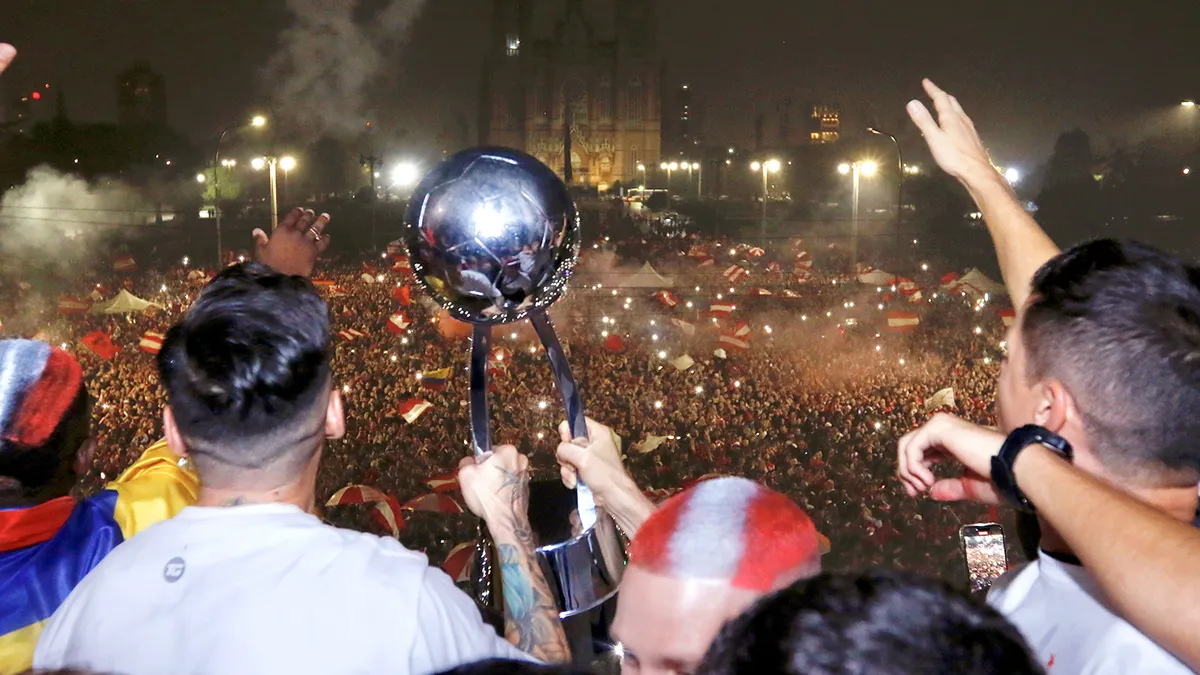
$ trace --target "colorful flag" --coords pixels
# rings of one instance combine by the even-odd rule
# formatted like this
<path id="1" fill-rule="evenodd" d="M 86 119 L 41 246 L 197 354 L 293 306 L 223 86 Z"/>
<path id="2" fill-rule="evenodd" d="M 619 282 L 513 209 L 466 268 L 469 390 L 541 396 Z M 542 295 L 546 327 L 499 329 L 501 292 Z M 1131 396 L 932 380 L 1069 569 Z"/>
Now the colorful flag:
<path id="1" fill-rule="evenodd" d="M 466 582 L 470 580 L 477 544 L 475 539 L 455 546 L 450 552 L 442 564 L 441 569 L 456 583 Z"/>
<path id="2" fill-rule="evenodd" d="M 724 347 L 744 351 L 748 350 L 750 346 L 749 342 L 743 337 L 731 334 L 722 334 L 719 338 L 718 342 Z"/>
<path id="3" fill-rule="evenodd" d="M 327 500 L 326 506 L 334 506 L 346 504 L 357 504 L 378 502 L 387 500 L 389 496 L 376 488 L 364 485 L 350 485 L 342 488 Z"/>
<path id="4" fill-rule="evenodd" d="M 710 314 L 728 316 L 735 310 L 735 306 L 731 304 L 719 303 L 712 303 L 710 306 Z"/>
<path id="5" fill-rule="evenodd" d="M 1011 308 L 1005 308 L 998 311 L 1004 326 L 1007 328 L 1012 326 L 1015 322 L 1016 314 L 1015 309 Z"/>
<path id="6" fill-rule="evenodd" d="M 767 252 L 765 250 L 759 247 L 754 247 L 746 250 L 746 255 L 755 258 L 764 256 Z"/>
<path id="7" fill-rule="evenodd" d="M 411 265 L 409 259 L 405 257 L 398 257 L 395 261 L 392 267 L 392 271 L 403 273 L 407 273 L 411 272 Z"/>
<path id="8" fill-rule="evenodd" d="M 444 474 L 425 479 L 425 484 L 435 493 L 443 493 L 456 491 L 460 489 L 457 477 L 457 470 Z"/>
<path id="9" fill-rule="evenodd" d="M 144 352 L 152 354 L 157 354 L 160 352 L 165 336 L 163 333 L 155 331 L 146 331 L 143 335 L 139 343 L 139 349 Z"/>
<path id="10" fill-rule="evenodd" d="M 678 305 L 678 299 L 669 291 L 664 289 L 659 291 L 655 294 L 655 297 L 666 306 L 672 308 Z"/>
<path id="11" fill-rule="evenodd" d="M 401 334 L 406 330 L 411 323 L 403 313 L 398 313 L 390 316 L 386 326 L 388 331 L 393 334 Z"/>
<path id="12" fill-rule="evenodd" d="M 392 256 L 399 255 L 404 253 L 404 246 L 402 240 L 395 240 L 390 242 L 386 246 L 386 251 L 387 255 Z"/>
<path id="13" fill-rule="evenodd" d="M 749 275 L 749 271 L 737 265 L 731 265 L 723 271 L 723 276 L 732 283 L 736 282 Z"/>
<path id="14" fill-rule="evenodd" d="M 813 266 L 813 260 L 810 254 L 803 251 L 798 253 L 796 257 L 795 267 L 810 270 Z"/>
<path id="15" fill-rule="evenodd" d="M 951 284 L 959 279 L 959 274 L 955 272 L 948 272 L 941 277 L 940 282 L 941 286 L 946 286 Z"/>
<path id="16" fill-rule="evenodd" d="M 889 331 L 898 332 L 906 332 L 914 330 L 919 324 L 919 317 L 916 313 L 891 311 L 887 313 Z"/>
<path id="17" fill-rule="evenodd" d="M 410 290 L 408 286 L 396 286 L 391 293 L 394 300 L 400 303 L 400 305 L 407 307 L 411 304 Z"/>
<path id="18" fill-rule="evenodd" d="M 412 424 L 416 422 L 422 414 L 432 406 L 432 404 L 424 400 L 417 398 L 412 398 L 400 404 L 399 411 L 401 415 L 407 423 Z"/>
<path id="19" fill-rule="evenodd" d="M 58 303 L 58 313 L 62 315 L 76 315 L 88 313 L 92 305 L 91 300 L 83 300 L 73 296 L 62 296 Z"/>
<path id="20" fill-rule="evenodd" d="M 108 334 L 100 330 L 96 330 L 84 336 L 81 340 L 83 344 L 101 358 L 105 360 L 111 359 L 119 352 L 119 348 L 112 342 Z"/>
<path id="21" fill-rule="evenodd" d="M 737 324 L 732 334 L 736 337 L 743 338 L 747 336 L 752 332 L 747 322 L 743 321 Z"/>
<path id="22" fill-rule="evenodd" d="M 789 289 L 785 289 L 782 293 L 783 297 L 793 299 L 797 299 L 801 297 L 798 293 Z"/>
<path id="23" fill-rule="evenodd" d="M 695 334 L 696 328 L 694 324 L 678 318 L 671 318 L 670 320 L 672 324 L 676 326 L 686 334 L 690 336 Z"/>
<path id="24" fill-rule="evenodd" d="M 945 388 L 938 391 L 925 401 L 924 406 L 924 412 L 929 413 L 935 410 L 943 408 L 955 409 L 956 405 L 954 388 Z"/>
<path id="25" fill-rule="evenodd" d="M 715 264 L 714 258 L 709 255 L 705 255 L 696 258 L 699 267 L 711 266 Z"/>
<path id="26" fill-rule="evenodd" d="M 409 501 L 402 506 L 403 510 L 422 511 L 449 514 L 460 514 L 465 512 L 460 503 L 449 495 L 432 493 L 420 496 Z"/>
<path id="27" fill-rule="evenodd" d="M 129 255 L 118 255 L 113 260 L 112 269 L 117 272 L 136 272 L 138 268 L 136 263 L 133 257 Z"/>
<path id="28" fill-rule="evenodd" d="M 401 532 L 406 526 L 398 501 L 390 497 L 385 501 L 376 502 L 371 512 L 372 520 L 382 528 L 390 532 L 393 537 L 398 539 Z"/>
<path id="29" fill-rule="evenodd" d="M 356 329 L 345 329 L 347 330 L 338 331 L 337 335 L 346 341 L 353 341 L 360 338 L 365 337 L 366 333 Z"/>
<path id="30" fill-rule="evenodd" d="M 625 348 L 624 342 L 620 336 L 614 333 L 607 337 L 604 343 L 604 347 L 610 351 L 617 353 L 623 352 Z"/>
<path id="31" fill-rule="evenodd" d="M 757 297 L 762 297 L 773 296 L 772 292 L 767 289 L 759 287 L 761 288 L 755 288 L 751 290 L 750 295 Z"/>
<path id="32" fill-rule="evenodd" d="M 420 373 L 418 377 L 422 387 L 428 389 L 435 391 L 443 391 L 450 376 L 452 375 L 453 369 L 449 367 L 445 367 L 436 370 Z"/>

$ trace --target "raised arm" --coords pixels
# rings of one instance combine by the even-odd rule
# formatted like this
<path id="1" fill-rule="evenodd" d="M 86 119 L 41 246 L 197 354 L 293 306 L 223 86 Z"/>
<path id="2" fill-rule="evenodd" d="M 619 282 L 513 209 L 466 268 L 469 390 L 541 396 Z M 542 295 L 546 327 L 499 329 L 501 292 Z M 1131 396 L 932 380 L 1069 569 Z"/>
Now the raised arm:
<path id="1" fill-rule="evenodd" d="M 10 45 L 5 43 L 0 43 L 0 73 L 3 73 L 4 71 L 17 55 L 16 49 Z"/>
<path id="2" fill-rule="evenodd" d="M 1013 466 L 1016 483 L 1041 516 L 1058 532 L 1094 578 L 1122 617 L 1191 667 L 1200 671 L 1200 604 L 1200 576 L 1195 573 L 1195 561 L 1200 559 L 1200 530 L 1175 520 L 1080 470 L 1038 444 L 1022 450 Z M 948 415 L 939 415 L 900 440 L 898 474 L 910 496 L 926 492 L 943 501 L 971 500 L 998 503 L 997 493 L 988 478 L 992 457 L 999 452 L 1005 436 Z M 964 477 L 937 479 L 930 465 L 947 458 L 961 463 L 967 471 Z"/>
<path id="3" fill-rule="evenodd" d="M 485 521 L 496 547 L 502 578 L 507 639 L 523 651 L 543 661 L 564 663 L 570 661 L 570 651 L 552 594 L 537 562 L 532 532 L 528 517 L 529 480 L 528 459 L 512 446 L 498 446 L 491 456 L 480 462 L 471 457 L 465 458 L 460 466 L 459 481 L 469 509 Z"/>
<path id="4" fill-rule="evenodd" d="M 609 428 L 589 418 L 586 423 L 591 441 L 588 446 L 578 445 L 572 442 L 568 425 L 564 421 L 560 426 L 561 443 L 556 451 L 564 484 L 573 489 L 580 474 L 593 492 L 597 505 L 604 508 L 631 541 L 640 527 L 653 512 L 656 507 L 641 491 L 623 466 L 618 436 Z"/>
<path id="5" fill-rule="evenodd" d="M 1003 278 L 1015 308 L 1023 307 L 1029 295 L 1033 276 L 1044 263 L 1059 253 L 1059 249 L 1023 207 L 1005 178 L 995 169 L 973 123 L 956 99 L 940 89 L 929 80 L 923 80 L 924 88 L 932 100 L 938 117 L 936 121 L 923 103 L 914 99 L 906 106 L 910 117 L 923 134 L 937 164 L 964 185 L 982 213 L 996 249 Z"/>

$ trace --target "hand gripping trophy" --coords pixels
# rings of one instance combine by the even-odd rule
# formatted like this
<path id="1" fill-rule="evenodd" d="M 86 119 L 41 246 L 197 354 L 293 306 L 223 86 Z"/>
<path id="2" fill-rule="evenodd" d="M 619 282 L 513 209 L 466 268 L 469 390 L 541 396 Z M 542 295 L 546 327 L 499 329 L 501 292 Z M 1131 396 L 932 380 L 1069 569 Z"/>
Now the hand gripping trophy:
<path id="1" fill-rule="evenodd" d="M 581 236 L 577 211 L 563 182 L 546 166 L 529 155 L 510 149 L 485 148 L 463 151 L 443 161 L 424 178 L 412 196 L 405 219 L 404 239 L 415 278 L 452 317 L 473 325 L 470 365 L 470 417 L 473 449 L 478 459 L 491 451 L 487 378 L 492 326 L 529 319 L 544 347 L 565 406 L 572 438 L 587 440 L 584 406 L 564 352 L 546 311 L 562 296 L 578 256 Z M 613 519 L 595 505 L 591 491 L 580 481 L 573 500 L 547 500 L 540 504 L 537 490 L 531 492 L 530 517 L 539 539 L 538 558 L 564 619 L 599 606 L 615 594 L 624 569 L 624 551 Z M 489 546 L 481 545 L 477 564 L 488 566 Z"/>

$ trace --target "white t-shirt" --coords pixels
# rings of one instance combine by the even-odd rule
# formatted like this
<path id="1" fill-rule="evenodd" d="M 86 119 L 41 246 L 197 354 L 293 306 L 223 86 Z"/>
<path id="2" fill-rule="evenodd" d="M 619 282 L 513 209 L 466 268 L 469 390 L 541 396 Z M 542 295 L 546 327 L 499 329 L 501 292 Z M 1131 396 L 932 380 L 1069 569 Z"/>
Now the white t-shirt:
<path id="1" fill-rule="evenodd" d="M 38 669 L 74 668 L 127 675 L 200 674 L 408 673 L 420 675 L 487 658 L 527 658 L 484 623 L 475 604 L 442 571 L 429 567 L 425 555 L 407 550 L 394 540 L 328 526 L 292 505 L 269 504 L 222 508 L 191 507 L 116 547 L 73 591 L 51 618 L 37 646 L 33 662 Z"/>
<path id="2" fill-rule="evenodd" d="M 1040 552 L 1038 559 L 1006 574 L 994 584 L 988 595 L 988 604 L 1010 620 L 1019 630 L 1050 675 L 1134 675 L 1138 674 L 1171 675 L 1192 673 L 1190 669 L 1109 609 L 1104 603 L 1102 592 L 1083 567 L 1062 562 Z"/>

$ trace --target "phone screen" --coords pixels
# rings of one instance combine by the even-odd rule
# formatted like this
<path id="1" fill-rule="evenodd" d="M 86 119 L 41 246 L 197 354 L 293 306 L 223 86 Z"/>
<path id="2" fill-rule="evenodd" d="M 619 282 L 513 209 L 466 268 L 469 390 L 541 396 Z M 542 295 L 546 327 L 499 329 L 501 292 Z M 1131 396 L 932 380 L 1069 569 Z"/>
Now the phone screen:
<path id="1" fill-rule="evenodd" d="M 1002 527 L 997 524 L 964 525 L 960 530 L 960 540 L 964 551 L 968 573 L 970 590 L 976 592 L 987 589 L 994 581 L 1007 571 L 1007 559 L 1005 547 L 1005 538 Z"/>

